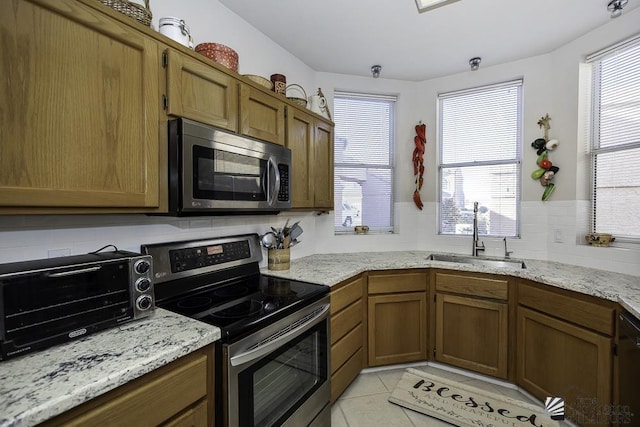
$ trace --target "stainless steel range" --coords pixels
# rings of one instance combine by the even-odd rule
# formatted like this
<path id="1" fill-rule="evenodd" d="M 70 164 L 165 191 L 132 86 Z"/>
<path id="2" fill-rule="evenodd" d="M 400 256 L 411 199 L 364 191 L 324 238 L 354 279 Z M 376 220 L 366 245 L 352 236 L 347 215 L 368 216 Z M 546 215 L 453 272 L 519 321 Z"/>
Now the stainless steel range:
<path id="1" fill-rule="evenodd" d="M 222 331 L 222 338 L 216 345 L 216 400 L 222 399 L 224 405 L 216 406 L 216 426 L 330 426 L 329 341 L 329 288 L 326 286 L 260 275 L 259 266 L 262 256 L 257 233 L 219 238 L 143 245 L 142 252 L 153 256 L 154 266 L 156 306 L 220 327 Z"/>

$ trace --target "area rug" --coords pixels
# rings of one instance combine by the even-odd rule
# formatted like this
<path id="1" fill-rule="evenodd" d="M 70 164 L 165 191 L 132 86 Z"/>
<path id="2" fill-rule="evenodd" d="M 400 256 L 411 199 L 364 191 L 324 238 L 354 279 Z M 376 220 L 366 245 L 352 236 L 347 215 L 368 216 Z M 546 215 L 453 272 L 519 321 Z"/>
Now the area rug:
<path id="1" fill-rule="evenodd" d="M 561 425 L 545 410 L 530 403 L 507 397 L 471 386 L 463 383 L 459 383 L 419 370 L 408 368 L 403 375 L 388 400 L 393 403 L 404 407 L 461 427 L 557 427 Z"/>

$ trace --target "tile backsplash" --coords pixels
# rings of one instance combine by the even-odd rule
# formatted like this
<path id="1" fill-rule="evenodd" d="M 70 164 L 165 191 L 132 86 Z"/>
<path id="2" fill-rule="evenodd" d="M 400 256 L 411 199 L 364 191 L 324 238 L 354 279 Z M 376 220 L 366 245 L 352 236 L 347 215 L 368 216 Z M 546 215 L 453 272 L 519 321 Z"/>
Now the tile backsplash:
<path id="1" fill-rule="evenodd" d="M 437 204 L 429 201 L 421 212 L 411 203 L 395 203 L 396 234 L 335 235 L 333 231 L 333 213 L 319 215 L 311 212 L 296 213 L 290 212 L 267 216 L 222 216 L 181 218 L 139 215 L 80 215 L 0 216 L 0 263 L 86 253 L 111 243 L 124 250 L 139 251 L 141 244 L 168 241 L 187 240 L 247 233 L 265 233 L 271 226 L 281 227 L 287 219 L 300 222 L 304 232 L 291 254 L 293 259 L 320 253 L 419 250 L 435 252 L 471 253 L 471 236 L 443 236 L 437 234 Z M 618 246 L 606 248 L 589 247 L 584 241 L 588 220 L 588 201 L 559 201 L 555 202 L 522 202 L 521 237 L 506 239 L 512 258 L 553 260 L 564 263 L 601 269 L 640 276 L 640 249 Z M 486 247 L 485 255 L 502 257 L 505 253 L 502 238 L 481 238 Z"/>

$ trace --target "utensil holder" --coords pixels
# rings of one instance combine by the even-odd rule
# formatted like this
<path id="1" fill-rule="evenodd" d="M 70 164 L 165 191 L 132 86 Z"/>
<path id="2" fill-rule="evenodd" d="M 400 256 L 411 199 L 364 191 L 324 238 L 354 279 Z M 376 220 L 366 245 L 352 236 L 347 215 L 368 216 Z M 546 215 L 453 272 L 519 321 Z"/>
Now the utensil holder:
<path id="1" fill-rule="evenodd" d="M 290 269 L 290 251 L 289 247 L 284 249 L 268 249 L 268 270 L 286 270 Z"/>

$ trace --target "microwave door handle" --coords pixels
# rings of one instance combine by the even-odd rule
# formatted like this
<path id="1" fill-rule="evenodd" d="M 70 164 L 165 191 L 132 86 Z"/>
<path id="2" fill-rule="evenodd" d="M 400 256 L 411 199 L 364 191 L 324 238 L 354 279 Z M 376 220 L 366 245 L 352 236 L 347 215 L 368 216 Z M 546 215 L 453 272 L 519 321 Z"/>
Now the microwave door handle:
<path id="1" fill-rule="evenodd" d="M 97 271 L 101 269 L 103 267 L 99 266 L 96 266 L 92 267 L 79 269 L 61 272 L 53 273 L 48 273 L 48 276 L 52 278 L 62 277 L 69 276 L 86 273 Z"/>
<path id="2" fill-rule="evenodd" d="M 277 164 L 274 158 L 270 157 L 268 161 L 267 171 L 269 172 L 270 167 L 273 168 L 274 174 L 275 183 L 274 188 L 274 194 L 267 194 L 267 199 L 270 206 L 273 206 L 276 202 L 280 187 L 280 173 L 278 169 Z M 271 175 L 268 172 L 268 176 L 269 182 L 266 188 L 268 188 L 267 193 L 269 193 L 271 189 L 270 180 Z"/>

